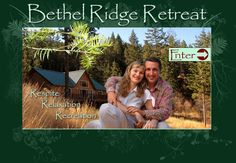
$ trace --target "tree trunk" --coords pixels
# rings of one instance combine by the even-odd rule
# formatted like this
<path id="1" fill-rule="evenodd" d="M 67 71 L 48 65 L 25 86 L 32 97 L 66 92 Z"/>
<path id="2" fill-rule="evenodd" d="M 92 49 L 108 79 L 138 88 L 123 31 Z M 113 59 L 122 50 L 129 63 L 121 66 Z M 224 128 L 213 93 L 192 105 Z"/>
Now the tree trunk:
<path id="1" fill-rule="evenodd" d="M 203 113 L 203 120 L 205 127 L 206 125 L 206 114 L 205 101 L 205 94 L 203 91 L 202 95 L 202 99 L 203 103 L 202 101 Z M 204 88 L 204 90 L 205 90 L 205 89 Z"/>
<path id="2" fill-rule="evenodd" d="M 69 56 L 67 55 L 69 55 L 66 51 L 64 52 L 65 64 L 65 98 L 68 98 L 70 94 L 69 87 Z M 65 46 L 65 50 L 67 50 L 68 50 L 67 46 L 69 42 L 68 34 L 64 34 Z M 70 30 L 70 28 L 69 27 L 65 27 L 64 32 L 69 32 Z"/>

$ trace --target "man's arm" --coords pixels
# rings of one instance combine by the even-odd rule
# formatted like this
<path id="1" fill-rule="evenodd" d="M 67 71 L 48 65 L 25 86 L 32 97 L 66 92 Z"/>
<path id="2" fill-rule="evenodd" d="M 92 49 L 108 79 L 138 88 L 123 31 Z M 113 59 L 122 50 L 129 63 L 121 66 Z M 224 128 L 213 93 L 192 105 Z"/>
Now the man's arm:
<path id="1" fill-rule="evenodd" d="M 144 126 L 145 122 L 145 120 L 142 115 L 137 112 L 135 112 L 134 115 L 136 119 L 137 123 L 136 121 L 135 127 L 138 128 L 142 128 Z"/>
<path id="2" fill-rule="evenodd" d="M 157 128 L 158 122 L 159 121 L 155 119 L 151 119 L 150 121 L 149 119 L 143 127 L 144 129 L 148 129 Z"/>
<path id="3" fill-rule="evenodd" d="M 105 84 L 106 91 L 107 93 L 107 97 L 108 103 L 110 103 L 116 106 L 117 104 L 117 99 L 116 99 L 117 97 L 115 92 L 116 88 L 116 84 L 121 80 L 121 77 L 116 76 L 112 76 L 114 77 L 110 77 L 109 80 L 108 78 Z"/>
<path id="4" fill-rule="evenodd" d="M 159 107 L 152 110 L 144 110 L 146 118 L 149 119 L 157 119 L 159 121 L 163 121 L 169 118 L 170 115 L 172 110 L 172 101 L 173 93 L 173 89 L 169 86 L 168 88 L 167 86 L 163 92 L 161 99 L 159 101 L 155 101 L 159 103 L 155 106 Z"/>
<path id="5" fill-rule="evenodd" d="M 117 101 L 117 107 L 122 111 L 125 113 L 129 113 L 135 117 L 137 122 L 136 121 L 135 127 L 138 128 L 142 128 L 144 126 L 145 122 L 145 120 L 142 115 L 138 112 L 134 112 L 132 113 L 128 112 L 128 109 L 133 107 L 131 106 L 128 107 L 124 105 L 119 101 Z"/>
<path id="6" fill-rule="evenodd" d="M 105 84 L 106 91 L 107 93 L 111 92 L 115 92 L 116 88 L 116 84 L 120 81 L 122 77 L 117 76 L 113 76 L 109 78 L 108 78 Z"/>

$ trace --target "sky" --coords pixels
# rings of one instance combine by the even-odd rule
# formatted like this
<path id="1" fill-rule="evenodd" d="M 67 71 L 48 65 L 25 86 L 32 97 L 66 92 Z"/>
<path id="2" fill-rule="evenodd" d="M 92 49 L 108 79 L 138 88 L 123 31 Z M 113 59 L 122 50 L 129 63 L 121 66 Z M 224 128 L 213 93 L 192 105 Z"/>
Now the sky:
<path id="1" fill-rule="evenodd" d="M 106 37 L 110 37 L 113 31 L 116 37 L 118 33 L 124 42 L 129 42 L 129 38 L 131 34 L 131 33 L 133 29 L 135 33 L 138 38 L 140 44 L 144 44 L 145 37 L 145 33 L 146 33 L 148 28 L 136 27 L 131 28 L 125 27 L 126 28 L 114 27 L 110 28 L 110 27 L 105 28 L 99 28 L 97 31 L 98 34 L 101 34 L 105 36 Z M 191 27 L 186 28 L 184 27 L 179 28 L 175 27 L 176 28 L 163 27 L 164 32 L 166 32 L 175 36 L 176 39 L 181 41 L 184 40 L 187 44 L 187 45 L 191 44 L 195 42 L 196 36 L 199 36 L 202 31 L 204 30 L 206 33 L 209 32 L 211 33 L 211 28 Z M 33 30 L 38 30 L 41 28 L 28 28 L 26 29 Z M 51 28 L 54 29 L 59 29 L 57 28 Z"/>
<path id="2" fill-rule="evenodd" d="M 211 33 L 211 28 L 202 28 L 198 27 L 184 28 L 171 28 L 167 27 L 169 28 L 163 28 L 164 32 L 166 32 L 176 36 L 176 39 L 181 41 L 184 40 L 186 41 L 187 45 L 191 44 L 195 42 L 196 36 L 200 36 L 198 35 L 204 30 L 206 33 L 209 32 Z M 107 37 L 110 37 L 113 31 L 115 35 L 115 37 L 118 33 L 124 42 L 129 42 L 129 38 L 131 34 L 131 33 L 133 29 L 135 33 L 138 38 L 140 44 L 141 43 L 143 45 L 145 38 L 145 31 L 146 33 L 148 28 L 101 28 L 96 32 L 103 35 Z"/>

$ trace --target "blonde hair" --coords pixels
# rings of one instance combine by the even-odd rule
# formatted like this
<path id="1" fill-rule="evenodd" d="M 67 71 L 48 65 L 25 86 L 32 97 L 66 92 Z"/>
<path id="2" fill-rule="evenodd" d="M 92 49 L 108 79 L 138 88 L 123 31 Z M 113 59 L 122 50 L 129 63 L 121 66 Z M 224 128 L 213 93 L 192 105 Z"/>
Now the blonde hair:
<path id="1" fill-rule="evenodd" d="M 144 71 L 145 69 L 144 65 L 140 62 L 139 61 L 135 61 L 133 62 L 127 67 L 124 75 L 119 83 L 118 94 L 118 96 L 126 97 L 129 93 L 131 81 L 130 78 L 130 73 L 132 69 L 132 68 L 137 67 L 143 67 Z M 146 88 L 146 80 L 144 77 L 137 85 L 137 91 L 136 96 L 139 97 L 143 96 L 145 88 Z"/>

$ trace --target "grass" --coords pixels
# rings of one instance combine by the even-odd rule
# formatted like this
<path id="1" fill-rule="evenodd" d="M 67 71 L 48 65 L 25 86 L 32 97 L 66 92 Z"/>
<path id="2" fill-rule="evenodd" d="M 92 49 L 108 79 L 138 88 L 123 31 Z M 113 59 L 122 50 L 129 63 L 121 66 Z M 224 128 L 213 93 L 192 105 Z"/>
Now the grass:
<path id="1" fill-rule="evenodd" d="M 171 117 L 166 120 L 166 121 L 171 128 L 180 129 L 210 129 L 211 127 L 210 123 L 209 125 L 208 123 L 205 127 L 204 123 L 193 120 L 189 120 L 181 118 Z"/>
<path id="2" fill-rule="evenodd" d="M 60 119 L 59 117 L 57 121 L 56 118 L 56 112 L 60 112 L 67 115 L 84 115 L 82 114 L 89 115 L 87 114 L 94 115 L 98 116 L 97 115 L 98 110 L 96 108 L 92 107 L 87 104 L 83 104 L 78 108 L 42 108 L 42 103 L 43 97 L 31 97 L 30 98 L 29 93 L 32 89 L 36 89 L 38 91 L 42 91 L 39 86 L 35 85 L 27 84 L 23 84 L 23 97 L 22 124 L 24 129 L 39 128 L 39 129 L 46 128 L 84 128 L 82 127 L 92 119 L 86 118 L 72 118 Z M 53 100 L 57 100 L 60 104 L 64 102 L 64 98 L 62 97 L 48 97 L 47 99 L 50 104 Z M 50 90 L 42 90 L 46 92 Z"/>
<path id="3" fill-rule="evenodd" d="M 73 115 L 78 114 L 89 114 L 96 115 L 96 119 L 98 119 L 98 109 L 87 104 L 83 104 L 78 108 L 42 108 L 42 103 L 43 97 L 29 97 L 29 93 L 32 89 L 36 89 L 38 91 L 42 91 L 46 92 L 50 90 L 44 89 L 43 90 L 37 85 L 28 84 L 24 83 L 23 86 L 23 97 L 22 124 L 24 129 L 30 129 L 35 128 L 39 129 L 48 128 L 59 128 L 59 129 L 63 128 L 67 129 L 72 128 L 83 128 L 85 124 L 94 119 L 84 118 L 69 118 L 60 120 L 56 120 L 56 112 L 59 111 L 65 114 L 69 114 Z M 193 112 L 189 110 L 190 111 L 178 112 L 174 112 L 173 116 L 166 120 L 170 127 L 176 129 L 207 129 L 212 128 L 209 121 L 206 127 L 204 124 L 196 120 L 199 118 L 197 113 Z M 59 102 L 63 103 L 64 99 L 63 97 L 48 97 L 47 99 L 49 103 L 55 100 L 59 101 Z"/>

